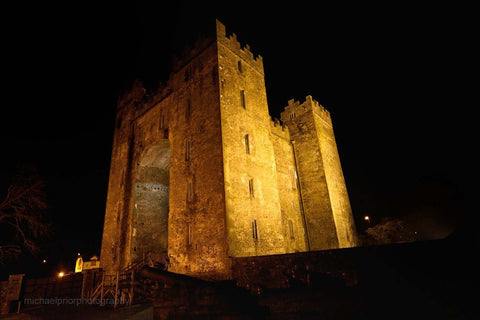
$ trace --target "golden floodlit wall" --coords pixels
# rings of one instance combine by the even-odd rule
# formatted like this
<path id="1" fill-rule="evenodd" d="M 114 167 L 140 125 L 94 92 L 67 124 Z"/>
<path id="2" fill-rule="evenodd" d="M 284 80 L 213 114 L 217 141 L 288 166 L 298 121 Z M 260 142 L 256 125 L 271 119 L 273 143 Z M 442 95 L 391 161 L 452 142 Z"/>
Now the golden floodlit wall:
<path id="1" fill-rule="evenodd" d="M 242 49 L 234 34 L 225 37 L 225 28 L 221 25 L 217 25 L 219 65 L 220 85 L 220 98 L 225 182 L 226 214 L 228 234 L 229 254 L 234 257 L 280 253 L 286 252 L 276 173 L 276 165 L 273 145 L 270 135 L 270 117 L 268 113 L 262 58 L 253 56 L 248 47 Z"/>
<path id="2" fill-rule="evenodd" d="M 289 128 L 299 176 L 299 183 L 301 202 L 303 206 L 310 250 L 323 250 L 335 248 L 351 247 L 356 245 L 356 238 L 354 222 L 339 158 L 330 115 L 328 111 L 310 96 L 307 96 L 305 102 L 301 103 L 293 100 L 289 101 L 285 111 L 281 113 L 281 119 Z"/>
<path id="3" fill-rule="evenodd" d="M 120 270 L 132 263 L 142 259 L 152 264 L 164 262 L 167 255 L 170 261 L 170 271 L 212 279 L 231 279 L 231 257 L 255 256 L 355 246 L 355 229 L 329 113 L 308 95 L 304 104 L 290 100 L 280 120 L 272 121 L 268 109 L 262 56 L 253 56 L 248 45 L 242 46 L 234 34 L 227 35 L 224 25 L 217 20 L 214 32 L 201 40 L 175 62 L 169 79 L 156 90 L 148 93 L 138 81 L 118 100 L 101 254 L 101 266 L 108 272 Z"/>

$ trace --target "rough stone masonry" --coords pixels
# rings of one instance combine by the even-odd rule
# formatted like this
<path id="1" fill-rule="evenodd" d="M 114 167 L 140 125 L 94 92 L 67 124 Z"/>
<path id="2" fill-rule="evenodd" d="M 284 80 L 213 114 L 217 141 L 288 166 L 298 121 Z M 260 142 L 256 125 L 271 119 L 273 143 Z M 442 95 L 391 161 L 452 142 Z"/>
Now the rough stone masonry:
<path id="1" fill-rule="evenodd" d="M 245 257 L 350 247 L 356 246 L 356 233 L 329 112 L 309 95 L 304 102 L 290 100 L 279 120 L 272 121 L 268 111 L 262 56 L 253 56 L 248 45 L 242 48 L 235 34 L 227 35 L 224 24 L 216 20 L 215 28 L 182 57 L 177 59 L 167 82 L 155 91 L 147 92 L 138 80 L 118 101 L 101 254 L 101 266 L 108 272 L 119 270 L 142 258 L 153 263 L 168 255 L 170 262 L 169 271 L 210 279 L 230 279 L 232 275 L 232 257 Z"/>

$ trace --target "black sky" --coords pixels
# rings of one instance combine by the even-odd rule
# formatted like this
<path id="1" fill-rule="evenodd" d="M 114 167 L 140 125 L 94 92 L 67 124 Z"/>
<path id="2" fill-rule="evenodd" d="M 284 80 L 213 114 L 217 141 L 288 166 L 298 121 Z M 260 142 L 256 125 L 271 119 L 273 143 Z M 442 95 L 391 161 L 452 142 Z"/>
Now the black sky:
<path id="1" fill-rule="evenodd" d="M 55 235 L 43 254 L 55 261 L 74 259 L 77 252 L 96 251 L 100 249 L 116 103 L 117 97 L 138 77 L 148 85 L 153 85 L 169 76 L 171 56 L 216 17 L 225 24 L 228 32 L 235 32 L 241 44 L 249 44 L 253 53 L 263 56 L 270 114 L 277 118 L 289 99 L 303 100 L 309 94 L 331 112 L 340 156 L 354 214 L 359 228 L 363 228 L 361 217 L 368 215 L 377 220 L 384 216 L 401 217 L 421 216 L 431 228 L 433 218 L 450 225 L 465 213 L 465 185 L 468 178 L 464 161 L 465 140 L 463 119 L 469 107 L 461 102 L 458 70 L 463 67 L 459 52 L 464 48 L 462 8 L 401 3 L 380 4 L 316 2 L 263 5 L 253 2 L 213 6 L 199 1 L 193 4 L 176 1 L 170 5 L 135 2 L 128 4 L 36 4 L 6 8 L 3 32 L 3 101 L 1 121 L 2 163 L 0 170 L 0 182 L 3 188 L 20 163 L 34 164 L 47 182 L 47 191 L 51 208 L 48 213 L 56 228 Z"/>

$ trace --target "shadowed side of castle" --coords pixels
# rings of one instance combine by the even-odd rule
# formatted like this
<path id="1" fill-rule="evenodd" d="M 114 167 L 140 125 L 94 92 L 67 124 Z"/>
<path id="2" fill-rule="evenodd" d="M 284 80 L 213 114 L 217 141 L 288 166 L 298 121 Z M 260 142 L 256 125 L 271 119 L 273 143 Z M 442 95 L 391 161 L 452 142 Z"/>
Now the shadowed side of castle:
<path id="1" fill-rule="evenodd" d="M 272 121 L 268 109 L 262 56 L 253 56 L 248 46 L 242 47 L 234 34 L 227 35 L 224 24 L 216 20 L 215 28 L 182 57 L 176 60 L 168 81 L 153 92 L 147 92 L 139 81 L 118 100 L 100 263 L 106 271 L 120 270 L 136 260 L 161 261 L 168 255 L 170 262 L 169 271 L 211 279 L 228 279 L 232 277 L 232 258 L 351 247 L 356 245 L 355 228 L 329 113 L 309 95 L 304 102 L 289 101 L 279 121 Z"/>

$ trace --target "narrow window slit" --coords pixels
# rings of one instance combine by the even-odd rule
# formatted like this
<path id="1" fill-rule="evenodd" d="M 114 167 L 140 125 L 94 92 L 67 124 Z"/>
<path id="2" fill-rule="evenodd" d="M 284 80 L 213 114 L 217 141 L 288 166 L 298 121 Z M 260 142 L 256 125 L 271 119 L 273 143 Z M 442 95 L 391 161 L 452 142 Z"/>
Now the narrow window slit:
<path id="1" fill-rule="evenodd" d="M 294 229 L 292 220 L 288 220 L 289 231 L 290 239 L 295 239 L 294 233 Z"/>
<path id="2" fill-rule="evenodd" d="M 254 198 L 254 184 L 253 179 L 249 179 L 249 189 L 250 197 L 253 198 Z"/>
<path id="3" fill-rule="evenodd" d="M 185 159 L 186 161 L 190 161 L 191 144 L 191 141 L 189 140 L 186 141 Z"/>
<path id="4" fill-rule="evenodd" d="M 256 220 L 253 220 L 252 225 L 252 238 L 256 240 L 257 238 L 258 240 L 258 235 L 257 222 Z"/>
<path id="5" fill-rule="evenodd" d="M 241 90 L 240 93 L 241 105 L 245 110 L 246 108 L 246 103 L 245 94 L 245 90 Z"/>
<path id="6" fill-rule="evenodd" d="M 187 201 L 190 202 L 193 200 L 193 186 L 192 182 L 188 182 L 187 187 Z"/>

